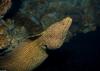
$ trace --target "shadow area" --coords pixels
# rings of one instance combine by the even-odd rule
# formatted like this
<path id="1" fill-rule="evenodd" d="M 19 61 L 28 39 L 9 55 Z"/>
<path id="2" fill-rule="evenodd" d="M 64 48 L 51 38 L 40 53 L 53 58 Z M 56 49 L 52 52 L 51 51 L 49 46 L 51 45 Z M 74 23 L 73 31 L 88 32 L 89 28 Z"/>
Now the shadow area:
<path id="1" fill-rule="evenodd" d="M 100 40 L 100 28 L 99 26 L 95 32 L 90 32 L 86 34 L 80 33 L 76 34 L 78 35 L 74 37 L 69 41 L 71 42 L 65 43 L 64 43 L 62 47 L 59 49 L 55 50 L 47 51 L 49 55 L 49 56 L 44 63 L 42 63 L 39 67 L 34 70 L 35 71 L 90 71 L 92 70 L 97 71 L 97 69 L 100 70 L 98 67 L 100 64 L 100 42 L 99 44 Z"/>

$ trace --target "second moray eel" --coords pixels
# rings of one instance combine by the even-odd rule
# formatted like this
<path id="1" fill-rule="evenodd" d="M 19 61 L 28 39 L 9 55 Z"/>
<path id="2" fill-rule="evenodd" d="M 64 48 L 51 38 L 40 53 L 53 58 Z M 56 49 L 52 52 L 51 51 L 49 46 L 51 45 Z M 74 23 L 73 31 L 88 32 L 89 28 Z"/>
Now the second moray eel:
<path id="1" fill-rule="evenodd" d="M 10 8 L 12 4 L 11 0 L 2 0 L 2 1 L 0 5 L 0 16 L 4 16 L 6 13 Z"/>
<path id="2" fill-rule="evenodd" d="M 6 35 L 6 31 L 5 33 L 7 27 L 3 24 L 6 22 L 2 19 L 3 17 L 7 12 L 10 8 L 12 4 L 11 0 L 1 0 L 0 7 L 0 50 L 5 48 L 5 47 L 9 45 L 9 41 Z"/>

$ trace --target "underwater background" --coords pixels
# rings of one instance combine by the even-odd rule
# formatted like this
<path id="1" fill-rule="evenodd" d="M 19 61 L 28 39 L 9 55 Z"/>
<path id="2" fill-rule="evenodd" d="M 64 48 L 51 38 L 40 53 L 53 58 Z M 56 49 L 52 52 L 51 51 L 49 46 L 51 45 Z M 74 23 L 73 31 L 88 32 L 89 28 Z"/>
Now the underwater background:
<path id="1" fill-rule="evenodd" d="M 100 70 L 98 66 L 100 65 L 100 27 L 100 22 L 99 18 L 100 14 L 100 1 L 98 0 L 12 0 L 12 5 L 11 9 L 7 12 L 3 19 L 5 20 L 8 18 L 14 19 L 16 24 L 24 25 L 28 27 L 25 28 L 29 29 L 28 32 L 34 31 L 34 33 L 29 33 L 29 35 L 34 34 L 34 35 L 39 33 L 44 30 L 51 24 L 65 17 L 66 16 L 71 16 L 73 19 L 73 24 L 70 29 L 69 31 L 69 35 L 66 39 L 63 45 L 60 49 L 54 50 L 48 50 L 49 57 L 38 67 L 33 71 L 92 71 L 90 70 L 98 71 Z M 30 26 L 31 25 L 33 29 L 29 30 Z M 18 21 L 21 20 L 23 21 Z M 20 24 L 23 23 L 25 24 Z M 30 24 L 27 24 L 28 23 Z"/>

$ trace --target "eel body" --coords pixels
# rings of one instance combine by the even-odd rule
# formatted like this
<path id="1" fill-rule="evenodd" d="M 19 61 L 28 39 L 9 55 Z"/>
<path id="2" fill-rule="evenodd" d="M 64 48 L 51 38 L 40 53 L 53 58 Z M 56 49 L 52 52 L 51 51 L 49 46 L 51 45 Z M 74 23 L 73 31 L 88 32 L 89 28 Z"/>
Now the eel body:
<path id="1" fill-rule="evenodd" d="M 5 33 L 6 33 L 6 28 L 8 28 L 4 25 L 5 23 L 5 22 L 2 18 L 7 12 L 11 7 L 12 3 L 11 0 L 1 0 L 0 7 L 0 50 L 4 48 L 9 45 L 9 39 L 7 37 Z"/>
<path id="2" fill-rule="evenodd" d="M 9 53 L 5 56 L 0 57 L 0 70 L 15 71 L 30 71 L 40 65 L 48 56 L 48 54 L 46 52 L 44 46 L 45 48 L 45 44 L 46 45 L 48 49 L 55 49 L 60 47 L 64 41 L 65 37 L 70 26 L 72 22 L 72 19 L 69 17 L 67 17 L 60 21 L 55 23 L 48 28 L 46 29 L 48 30 L 46 30 L 40 34 L 38 35 L 40 35 L 37 39 L 33 40 L 30 40 L 28 39 L 23 42 L 11 52 Z"/>
<path id="3" fill-rule="evenodd" d="M 6 27 L 4 25 L 0 25 L 0 50 L 4 49 L 5 47 L 9 45 L 10 41 L 7 37 L 6 32 Z"/>
<path id="4" fill-rule="evenodd" d="M 2 0 L 1 4 L 0 5 L 0 16 L 3 16 L 5 13 L 6 15 L 6 13 L 10 8 L 12 4 L 11 0 Z"/>

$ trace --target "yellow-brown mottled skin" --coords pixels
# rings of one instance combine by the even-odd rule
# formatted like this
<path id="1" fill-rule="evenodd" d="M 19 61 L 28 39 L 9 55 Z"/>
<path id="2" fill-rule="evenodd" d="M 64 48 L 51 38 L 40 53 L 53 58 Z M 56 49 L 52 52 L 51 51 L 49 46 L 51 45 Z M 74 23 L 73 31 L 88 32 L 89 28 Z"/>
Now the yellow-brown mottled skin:
<path id="1" fill-rule="evenodd" d="M 47 48 L 51 49 L 55 49 L 60 47 L 64 41 L 65 35 L 68 33 L 66 33 L 68 30 L 72 22 L 72 19 L 68 17 L 64 19 L 59 22 L 56 23 L 50 26 L 47 30 L 40 34 L 41 36 L 35 40 L 34 41 L 30 40 L 27 40 L 21 44 L 21 45 L 16 48 L 10 53 L 9 54 L 9 55 L 2 57 L 0 57 L 0 68 L 4 70 L 11 71 L 30 71 L 35 68 L 43 62 L 47 57 L 48 56 L 46 52 L 45 53 L 45 49 L 41 48 L 45 45 L 47 45 Z"/>
<path id="2" fill-rule="evenodd" d="M 3 25 L 4 23 L 4 22 L 1 18 L 0 21 L 0 49 L 2 49 L 8 45 L 9 43 L 9 41 L 7 40 L 9 40 L 5 34 L 6 28 L 7 27 Z M 2 2 L 0 4 L 0 16 L 3 16 L 11 6 L 12 2 L 11 4 L 11 0 L 2 0 Z"/>
<path id="3" fill-rule="evenodd" d="M 0 16 L 3 16 L 11 6 L 12 5 L 11 0 L 2 0 L 1 4 L 0 5 Z"/>
<path id="4" fill-rule="evenodd" d="M 7 37 L 6 33 L 5 35 L 6 28 L 3 24 L 1 25 L 0 26 L 0 49 L 3 49 L 4 48 L 10 43 L 8 38 Z"/>

